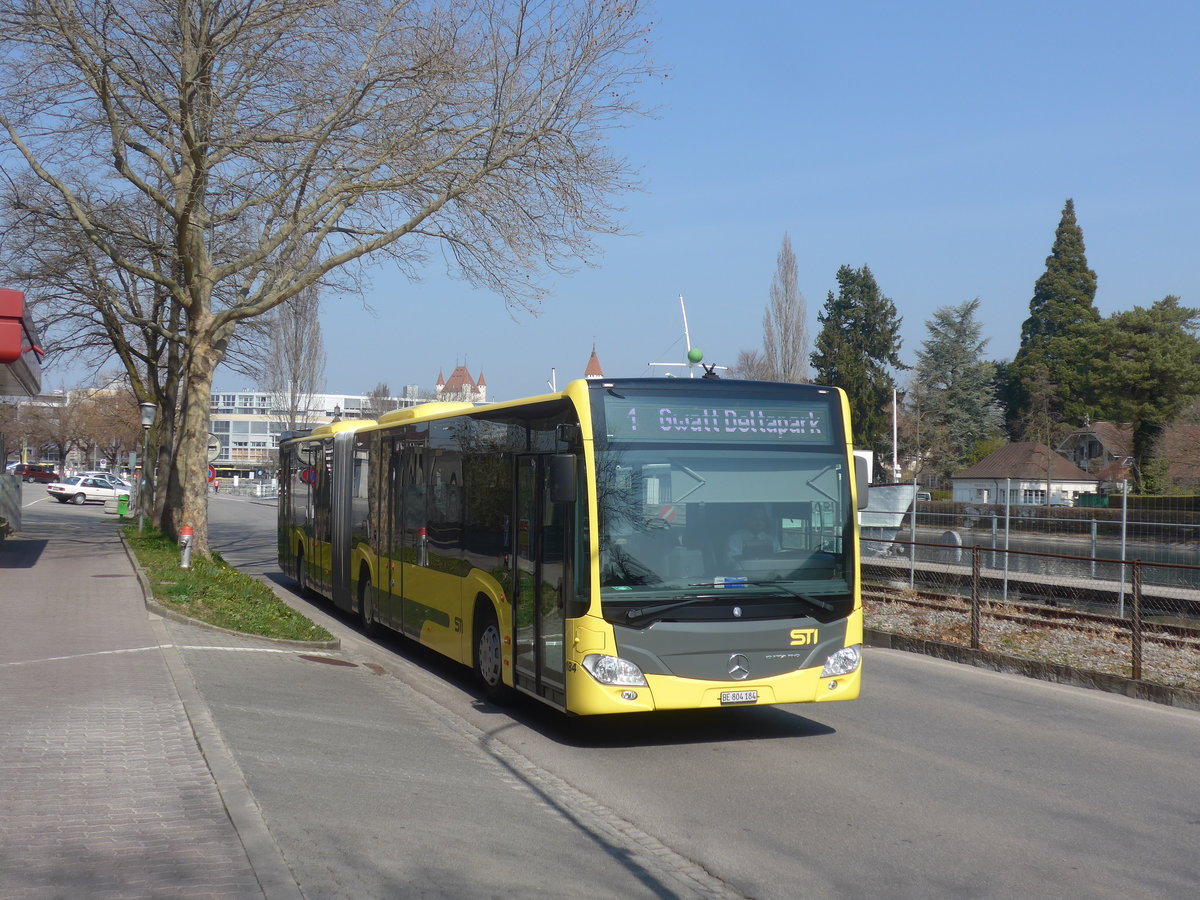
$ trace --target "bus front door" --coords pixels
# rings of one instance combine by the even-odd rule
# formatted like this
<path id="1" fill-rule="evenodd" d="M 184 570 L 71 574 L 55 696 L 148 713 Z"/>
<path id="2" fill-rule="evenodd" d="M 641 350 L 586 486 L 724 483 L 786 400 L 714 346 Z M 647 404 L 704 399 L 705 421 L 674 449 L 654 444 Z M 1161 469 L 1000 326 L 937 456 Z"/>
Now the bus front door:
<path id="1" fill-rule="evenodd" d="M 513 530 L 513 553 L 515 680 L 518 687 L 562 704 L 564 687 L 564 617 L 563 594 L 566 510 L 550 500 L 548 458 L 540 455 L 517 456 L 516 526 Z"/>

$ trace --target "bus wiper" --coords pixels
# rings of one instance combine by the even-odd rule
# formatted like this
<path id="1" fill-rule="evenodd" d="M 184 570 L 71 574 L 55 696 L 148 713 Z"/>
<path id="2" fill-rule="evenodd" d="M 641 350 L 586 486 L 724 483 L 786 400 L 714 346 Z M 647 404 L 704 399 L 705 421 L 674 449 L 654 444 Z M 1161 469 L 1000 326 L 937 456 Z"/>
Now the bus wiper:
<path id="1" fill-rule="evenodd" d="M 631 621 L 642 618 L 649 617 L 678 608 L 702 602 L 708 602 L 715 599 L 728 599 L 720 595 L 712 594 L 699 594 L 693 596 L 653 606 L 630 609 L 625 611 L 624 615 L 627 621 Z"/>
<path id="2" fill-rule="evenodd" d="M 777 581 L 747 581 L 738 583 L 764 587 L 774 587 L 799 600 L 811 606 L 831 613 L 836 611 L 836 607 L 832 604 L 811 595 L 794 590 Z"/>

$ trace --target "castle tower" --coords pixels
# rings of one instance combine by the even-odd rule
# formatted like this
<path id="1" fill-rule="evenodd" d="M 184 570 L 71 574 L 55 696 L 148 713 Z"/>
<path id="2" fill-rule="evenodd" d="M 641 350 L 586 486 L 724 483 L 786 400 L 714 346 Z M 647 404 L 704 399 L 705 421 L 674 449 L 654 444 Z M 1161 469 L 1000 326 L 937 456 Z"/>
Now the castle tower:
<path id="1" fill-rule="evenodd" d="M 438 401 L 448 401 L 481 403 L 486 401 L 487 387 L 481 372 L 479 381 L 472 378 L 466 366 L 458 365 L 453 370 L 448 379 L 443 379 L 441 370 L 439 373 L 435 396 Z"/>
<path id="2" fill-rule="evenodd" d="M 584 379 L 594 379 L 603 378 L 604 376 L 596 351 L 594 344 L 584 373 Z"/>

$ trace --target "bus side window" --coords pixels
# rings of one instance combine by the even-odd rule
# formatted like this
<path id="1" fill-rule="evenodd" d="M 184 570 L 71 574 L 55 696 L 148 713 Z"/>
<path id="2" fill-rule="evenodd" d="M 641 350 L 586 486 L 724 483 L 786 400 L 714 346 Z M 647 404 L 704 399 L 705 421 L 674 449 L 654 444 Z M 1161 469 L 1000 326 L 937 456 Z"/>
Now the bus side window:
<path id="1" fill-rule="evenodd" d="M 404 466 L 402 471 L 401 506 L 401 546 L 404 563 L 427 564 L 426 547 L 426 473 L 424 461 L 425 447 L 415 443 L 404 446 Z"/>
<path id="2" fill-rule="evenodd" d="M 430 554 L 448 563 L 439 567 L 448 572 L 454 567 L 448 561 L 460 558 L 462 551 L 463 517 L 461 455 L 455 451 L 439 450 L 433 452 L 428 513 L 427 534 Z"/>

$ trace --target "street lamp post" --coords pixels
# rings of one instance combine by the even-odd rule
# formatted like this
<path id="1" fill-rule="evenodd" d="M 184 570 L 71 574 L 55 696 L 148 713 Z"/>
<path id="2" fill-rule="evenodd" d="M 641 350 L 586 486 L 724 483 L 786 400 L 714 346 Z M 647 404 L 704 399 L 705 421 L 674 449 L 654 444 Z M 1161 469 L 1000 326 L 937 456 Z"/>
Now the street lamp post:
<path id="1" fill-rule="evenodd" d="M 898 398 L 902 395 L 893 386 L 892 395 L 892 463 L 893 481 L 899 483 L 901 474 L 898 458 Z"/>
<path id="2" fill-rule="evenodd" d="M 143 533 L 147 514 L 147 508 L 150 492 L 150 430 L 154 423 L 157 407 L 156 403 L 147 401 L 139 404 L 144 439 L 143 446 L 142 474 L 138 487 L 138 501 L 139 533 Z"/>

